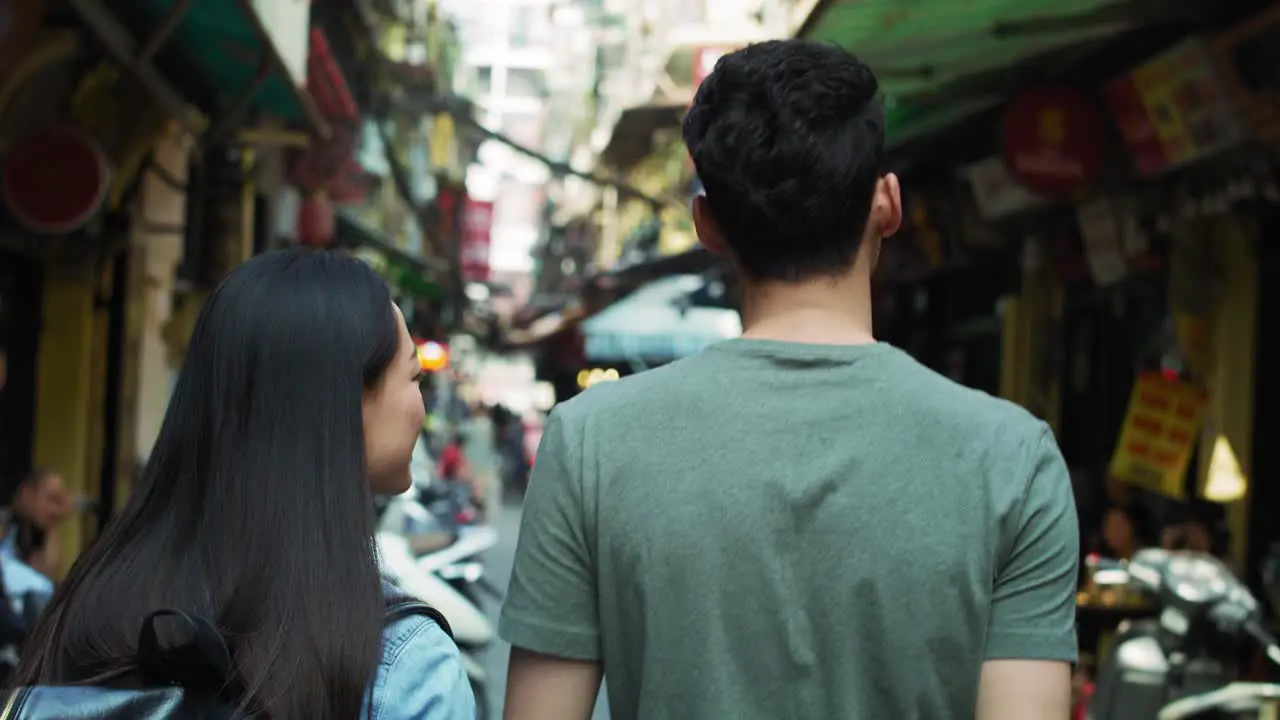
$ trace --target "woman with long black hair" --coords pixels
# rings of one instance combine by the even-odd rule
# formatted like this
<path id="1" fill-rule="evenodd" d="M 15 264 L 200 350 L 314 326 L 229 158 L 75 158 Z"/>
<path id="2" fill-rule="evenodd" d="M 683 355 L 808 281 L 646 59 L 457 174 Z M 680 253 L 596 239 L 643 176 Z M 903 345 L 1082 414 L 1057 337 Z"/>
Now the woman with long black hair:
<path id="1" fill-rule="evenodd" d="M 386 286 L 364 262 L 324 252 L 284 251 L 260 256 L 236 268 L 207 301 L 194 330 L 184 366 L 144 473 L 119 517 L 74 565 L 26 647 L 14 684 L 137 686 L 139 629 L 151 612 L 171 608 L 208 621 L 227 642 L 240 710 L 274 720 L 352 720 L 363 717 L 462 720 L 474 719 L 474 701 L 456 647 L 439 624 L 419 614 L 383 626 L 387 597 L 376 557 L 374 495 L 400 493 L 410 486 L 409 463 L 424 416 L 416 349 Z"/>

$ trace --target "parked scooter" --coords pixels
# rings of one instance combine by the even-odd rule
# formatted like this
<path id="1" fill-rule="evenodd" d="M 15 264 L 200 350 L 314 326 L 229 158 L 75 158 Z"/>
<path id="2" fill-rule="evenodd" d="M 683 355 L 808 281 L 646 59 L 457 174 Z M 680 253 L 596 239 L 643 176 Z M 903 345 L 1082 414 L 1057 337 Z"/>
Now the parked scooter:
<path id="1" fill-rule="evenodd" d="M 1095 558 L 1094 581 L 1101 584 L 1124 584 L 1155 597 L 1162 611 L 1157 619 L 1124 622 L 1118 630 L 1109 656 L 1100 666 L 1086 716 L 1089 720 L 1184 720 L 1208 718 L 1274 718 L 1280 710 L 1280 684 L 1234 682 L 1238 676 L 1235 659 L 1243 645 L 1250 643 L 1262 648 L 1272 663 L 1280 664 L 1280 645 L 1262 624 L 1258 602 L 1222 562 L 1206 554 L 1145 549 L 1127 563 Z"/>
<path id="2" fill-rule="evenodd" d="M 476 697 L 479 719 L 489 718 L 487 673 L 476 657 L 493 642 L 494 629 L 471 587 L 483 580 L 483 566 L 476 558 L 496 543 L 497 534 L 491 527 L 467 525 L 456 511 L 456 503 L 451 501 L 435 505 L 435 513 L 418 499 L 424 493 L 431 496 L 430 462 L 419 462 L 415 451 L 414 488 L 396 497 L 382 500 L 380 511 L 379 530 L 376 539 L 384 576 L 402 590 L 439 610 L 449 622 L 462 655 L 464 666 Z"/>

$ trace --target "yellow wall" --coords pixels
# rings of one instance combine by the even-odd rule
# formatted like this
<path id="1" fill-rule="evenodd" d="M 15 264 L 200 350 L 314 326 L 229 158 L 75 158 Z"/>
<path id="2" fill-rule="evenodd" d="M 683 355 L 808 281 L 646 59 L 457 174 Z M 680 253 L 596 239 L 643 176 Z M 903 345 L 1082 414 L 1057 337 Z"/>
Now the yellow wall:
<path id="1" fill-rule="evenodd" d="M 1046 376 L 1046 354 L 1051 346 L 1050 334 L 1057 332 L 1061 301 L 1061 287 L 1048 263 L 1034 258 L 1039 251 L 1031 248 L 1032 261 L 1027 263 L 1022 274 L 1022 289 L 1019 295 L 1002 298 L 1002 349 L 1000 373 L 1000 395 L 1025 407 L 1057 430 L 1059 420 L 1058 379 Z M 1028 244 L 1039 244 L 1039 239 L 1030 239 Z"/>
<path id="2" fill-rule="evenodd" d="M 35 465 L 52 469 L 61 474 L 72 491 L 92 497 L 97 493 L 96 463 L 91 462 L 92 446 L 95 324 L 94 299 L 94 278 L 92 272 L 51 268 L 45 282 L 43 297 L 43 323 L 38 356 L 36 417 L 33 456 Z M 61 527 L 62 573 L 68 569 L 84 540 L 82 523 L 68 522 Z"/>
<path id="3" fill-rule="evenodd" d="M 1227 440 L 1245 478 L 1250 480 L 1253 451 L 1255 350 L 1257 319 L 1257 265 L 1254 244 L 1257 240 L 1257 227 L 1252 218 L 1236 215 L 1217 218 L 1206 227 L 1216 267 L 1211 276 L 1212 289 L 1207 327 L 1208 361 L 1205 383 L 1209 396 L 1200 456 L 1200 492 L 1204 490 L 1216 439 L 1220 434 Z M 1231 534 L 1230 556 L 1236 568 L 1243 568 L 1247 550 L 1249 495 L 1227 505 L 1227 519 Z"/>

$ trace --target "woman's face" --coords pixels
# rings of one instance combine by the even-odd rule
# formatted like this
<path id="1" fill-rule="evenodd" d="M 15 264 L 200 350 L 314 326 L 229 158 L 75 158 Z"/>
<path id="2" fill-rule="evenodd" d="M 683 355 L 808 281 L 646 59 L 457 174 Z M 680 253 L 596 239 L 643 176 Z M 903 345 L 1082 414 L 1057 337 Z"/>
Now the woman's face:
<path id="1" fill-rule="evenodd" d="M 1132 550 L 1135 539 L 1134 527 L 1128 515 L 1120 509 L 1112 508 L 1105 515 L 1102 532 L 1104 541 L 1113 552 L 1128 552 Z"/>
<path id="2" fill-rule="evenodd" d="M 367 470 L 375 494 L 400 494 L 411 486 L 410 464 L 414 447 L 424 422 L 425 410 L 419 386 L 421 370 L 416 348 L 409 334 L 400 310 L 393 305 L 400 338 L 396 355 L 376 385 L 365 392 L 363 403 L 363 417 Z"/>

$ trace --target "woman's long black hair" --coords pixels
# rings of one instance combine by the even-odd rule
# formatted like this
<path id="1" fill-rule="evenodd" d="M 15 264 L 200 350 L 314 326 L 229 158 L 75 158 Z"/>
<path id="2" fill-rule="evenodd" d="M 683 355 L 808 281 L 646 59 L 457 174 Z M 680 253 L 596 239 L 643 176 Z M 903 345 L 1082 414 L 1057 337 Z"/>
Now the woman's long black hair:
<path id="1" fill-rule="evenodd" d="M 229 640 L 245 710 L 276 718 L 351 720 L 362 713 L 362 698 L 379 662 L 384 601 L 374 545 L 374 508 L 366 471 L 362 415 L 362 392 L 379 380 L 398 350 L 399 330 L 387 286 L 360 260 L 324 252 L 284 251 L 259 256 L 236 268 L 207 300 L 196 325 L 185 362 L 145 471 L 122 512 L 74 565 L 26 647 L 15 680 L 17 685 L 94 682 L 136 671 L 136 646 L 143 618 L 155 609 L 176 609 L 211 620 Z"/>

